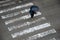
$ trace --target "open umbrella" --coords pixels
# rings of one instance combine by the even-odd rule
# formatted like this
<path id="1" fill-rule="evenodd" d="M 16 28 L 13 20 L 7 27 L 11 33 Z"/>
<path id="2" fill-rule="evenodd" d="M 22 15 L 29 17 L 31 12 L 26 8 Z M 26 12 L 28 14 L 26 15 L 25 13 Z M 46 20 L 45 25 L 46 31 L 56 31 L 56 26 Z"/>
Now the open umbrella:
<path id="1" fill-rule="evenodd" d="M 38 11 L 39 9 L 39 7 L 34 5 L 30 7 L 30 10 L 33 11 Z"/>

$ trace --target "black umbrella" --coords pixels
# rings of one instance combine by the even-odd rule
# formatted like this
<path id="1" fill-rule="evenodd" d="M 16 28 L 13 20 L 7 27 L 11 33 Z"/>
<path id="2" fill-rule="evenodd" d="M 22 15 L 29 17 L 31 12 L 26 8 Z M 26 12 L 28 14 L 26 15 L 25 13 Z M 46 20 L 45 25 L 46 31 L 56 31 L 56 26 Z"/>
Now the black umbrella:
<path id="1" fill-rule="evenodd" d="M 33 11 L 38 11 L 39 9 L 39 7 L 34 5 L 30 7 L 30 10 Z"/>

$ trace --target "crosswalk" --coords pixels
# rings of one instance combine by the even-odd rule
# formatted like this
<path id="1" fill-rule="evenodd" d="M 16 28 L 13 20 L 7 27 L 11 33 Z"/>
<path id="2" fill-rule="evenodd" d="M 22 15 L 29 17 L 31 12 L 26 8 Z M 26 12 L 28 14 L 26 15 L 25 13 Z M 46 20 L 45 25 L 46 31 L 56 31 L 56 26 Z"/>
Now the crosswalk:
<path id="1" fill-rule="evenodd" d="M 24 26 L 30 25 L 37 22 L 42 20 L 46 20 L 45 17 L 41 17 L 40 19 L 35 20 L 31 22 L 28 21 L 24 23 L 21 25 L 20 24 L 15 26 L 9 27 L 8 28 L 9 31 L 12 31 L 14 29 L 20 28 Z"/>
<path id="2" fill-rule="evenodd" d="M 37 34 L 27 38 L 26 40 L 32 40 L 43 37 L 49 34 L 56 33 L 55 29 L 53 29 L 40 33 Z"/>
<path id="3" fill-rule="evenodd" d="M 11 8 L 2 10 L 1 9 L 0 14 L 4 12 L 12 11 L 13 10 L 26 7 L 31 6 L 34 4 L 32 3 L 28 3 L 23 5 L 22 5 Z"/>
<path id="4" fill-rule="evenodd" d="M 9 14 L 1 16 L 2 19 L 5 19 L 11 17 L 16 16 L 20 14 L 24 14 L 25 12 L 29 12 L 30 9 L 28 8 L 29 9 L 25 9 L 19 12 L 16 12 Z"/>
<path id="5" fill-rule="evenodd" d="M 6 21 L 5 24 L 7 25 L 13 22 L 23 20 L 31 18 L 30 17 L 30 15 L 26 15 L 15 19 Z M 39 12 L 38 11 L 36 15 L 33 16 L 38 16 L 42 14 Z"/>
<path id="6" fill-rule="evenodd" d="M 3 9 L 3 10 L 0 10 L 0 14 L 4 14 L 4 15 L 1 15 L 1 19 L 4 20 L 4 24 L 9 27 L 6 27 L 8 30 L 9 33 L 10 33 L 10 36 L 12 39 L 17 38 L 22 36 L 27 35 L 27 36 L 25 36 L 26 38 L 24 39 L 24 38 L 22 40 L 37 40 L 38 38 L 43 38 L 44 37 L 51 34 L 54 34 L 56 33 L 56 30 L 53 28 L 48 30 L 46 28 L 49 28 L 53 26 L 50 24 L 50 22 L 47 21 L 47 19 L 44 16 L 42 16 L 42 13 L 40 11 L 37 11 L 37 14 L 35 14 L 33 19 L 31 19 L 29 14 L 30 6 L 35 5 L 33 2 L 26 3 L 27 4 L 19 5 L 19 6 L 16 6 L 11 8 L 8 8 L 8 9 Z M 2 6 L 13 5 L 14 4 L 14 2 L 12 2 L 8 4 L 2 4 Z M 23 8 L 23 10 L 20 11 L 14 12 L 14 10 L 20 9 Z M 39 30 L 43 30 L 46 29 L 46 31 L 41 32 Z M 16 22 L 21 21 L 20 24 L 18 24 Z M 56 40 L 55 38 L 53 38 L 49 40 Z M 13 11 L 12 13 L 8 13 L 8 12 Z M 18 17 L 18 15 L 23 15 Z M 14 23 L 16 23 L 16 25 L 13 25 Z M 32 35 L 28 36 L 29 34 L 32 34 Z M 8 26 L 9 25 L 11 24 L 11 26 Z M 37 32 L 37 33 L 34 33 L 34 32 Z M 12 18 L 11 20 L 10 18 Z M 22 20 L 24 21 L 22 22 Z M 32 33 L 34 33 L 33 35 Z M 27 8 L 27 7 L 29 7 Z M 14 17 L 16 17 L 14 18 Z M 36 17 L 38 17 L 36 18 Z M 28 20 L 28 19 L 30 19 Z M 29 21 L 29 20 L 31 20 Z M 7 13 L 7 14 L 6 13 Z M 27 21 L 26 20 L 27 20 Z M 18 30 L 18 31 L 17 31 Z M 27 36 L 28 36 L 28 37 Z M 7 37 L 8 38 L 8 37 Z"/>
<path id="7" fill-rule="evenodd" d="M 30 33 L 40 29 L 46 28 L 47 27 L 51 25 L 47 23 L 44 24 L 40 25 L 27 29 L 20 32 L 19 32 L 12 34 L 11 34 L 13 38 L 14 38 L 18 36 L 22 36 L 24 34 Z"/>

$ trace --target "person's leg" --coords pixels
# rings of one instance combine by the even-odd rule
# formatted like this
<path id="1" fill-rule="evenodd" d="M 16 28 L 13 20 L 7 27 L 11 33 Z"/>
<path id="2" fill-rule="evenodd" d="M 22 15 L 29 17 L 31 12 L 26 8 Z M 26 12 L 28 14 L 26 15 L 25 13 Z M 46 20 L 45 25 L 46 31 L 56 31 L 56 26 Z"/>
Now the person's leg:
<path id="1" fill-rule="evenodd" d="M 31 14 L 31 18 L 35 17 L 34 16 L 34 14 Z"/>

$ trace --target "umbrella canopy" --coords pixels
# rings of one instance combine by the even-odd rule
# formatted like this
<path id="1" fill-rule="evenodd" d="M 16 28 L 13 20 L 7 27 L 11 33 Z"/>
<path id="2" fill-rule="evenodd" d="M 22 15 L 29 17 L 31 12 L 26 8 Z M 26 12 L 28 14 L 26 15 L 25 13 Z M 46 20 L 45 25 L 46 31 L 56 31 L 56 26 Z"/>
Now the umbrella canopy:
<path id="1" fill-rule="evenodd" d="M 39 9 L 39 7 L 34 5 L 30 7 L 30 10 L 34 11 L 38 11 Z"/>

